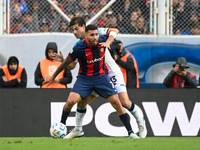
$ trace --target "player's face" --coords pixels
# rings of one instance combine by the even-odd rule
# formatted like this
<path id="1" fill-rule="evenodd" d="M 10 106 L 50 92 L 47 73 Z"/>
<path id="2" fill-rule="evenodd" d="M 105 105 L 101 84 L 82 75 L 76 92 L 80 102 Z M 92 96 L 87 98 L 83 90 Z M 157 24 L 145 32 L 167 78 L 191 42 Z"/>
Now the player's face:
<path id="1" fill-rule="evenodd" d="M 87 37 L 88 43 L 92 46 L 93 46 L 97 45 L 99 37 L 98 30 L 88 30 L 86 34 L 86 39 Z"/>
<path id="2" fill-rule="evenodd" d="M 13 62 L 12 61 L 9 65 L 10 70 L 16 70 L 17 68 L 17 63 Z"/>
<path id="3" fill-rule="evenodd" d="M 76 25 L 71 26 L 72 33 L 74 34 L 77 39 L 79 39 L 83 40 L 85 37 L 85 25 L 81 26 L 78 25 L 78 24 L 74 24 Z"/>

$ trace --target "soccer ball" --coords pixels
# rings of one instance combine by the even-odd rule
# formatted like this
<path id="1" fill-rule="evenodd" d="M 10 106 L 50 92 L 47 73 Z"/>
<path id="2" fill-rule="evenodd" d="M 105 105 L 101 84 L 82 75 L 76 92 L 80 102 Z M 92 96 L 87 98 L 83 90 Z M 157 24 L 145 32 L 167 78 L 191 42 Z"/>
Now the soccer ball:
<path id="1" fill-rule="evenodd" d="M 62 123 L 54 123 L 50 128 L 50 135 L 54 138 L 64 138 L 62 137 L 66 136 L 67 132 L 67 130 L 66 126 Z"/>

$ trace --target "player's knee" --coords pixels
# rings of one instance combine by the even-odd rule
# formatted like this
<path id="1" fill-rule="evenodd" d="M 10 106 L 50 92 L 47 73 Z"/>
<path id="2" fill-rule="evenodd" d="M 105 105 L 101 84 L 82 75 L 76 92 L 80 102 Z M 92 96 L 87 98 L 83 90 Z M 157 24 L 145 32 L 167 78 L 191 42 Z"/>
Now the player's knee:
<path id="1" fill-rule="evenodd" d="M 67 101 L 64 107 L 65 112 L 67 110 L 71 110 L 71 109 L 75 104 L 75 102 L 73 101 Z"/>
<path id="2" fill-rule="evenodd" d="M 128 109 L 130 108 L 129 104 L 130 106 L 129 102 L 122 100 L 122 102 L 120 98 L 120 101 L 123 107 L 124 107 Z"/>
<path id="3" fill-rule="evenodd" d="M 78 107 L 81 108 L 86 108 L 87 103 L 84 101 L 82 101 L 78 103 Z"/>

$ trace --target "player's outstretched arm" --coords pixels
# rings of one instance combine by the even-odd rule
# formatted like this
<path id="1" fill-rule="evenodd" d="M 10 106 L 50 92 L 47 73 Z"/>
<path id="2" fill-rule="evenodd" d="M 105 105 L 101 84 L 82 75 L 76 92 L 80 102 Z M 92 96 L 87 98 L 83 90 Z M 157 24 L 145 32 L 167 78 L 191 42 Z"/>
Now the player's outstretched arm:
<path id="1" fill-rule="evenodd" d="M 107 42 L 103 42 L 99 43 L 100 45 L 110 49 L 110 44 L 113 42 L 114 38 L 113 36 L 109 36 L 109 38 L 105 41 Z"/>
<path id="2" fill-rule="evenodd" d="M 109 33 L 109 37 L 106 42 L 103 42 L 99 44 L 110 49 L 110 45 L 116 37 L 119 32 L 120 31 L 116 28 L 109 28 L 107 32 L 108 35 Z"/>
<path id="3" fill-rule="evenodd" d="M 115 32 L 117 35 L 119 32 L 120 31 L 116 28 L 109 28 L 107 32 L 107 34 L 111 35 L 110 34 L 111 32 Z"/>
<path id="4" fill-rule="evenodd" d="M 73 70 L 76 66 L 77 62 L 72 62 L 66 67 L 70 70 Z"/>
<path id="5" fill-rule="evenodd" d="M 63 61 L 63 62 L 57 69 L 53 75 L 49 77 L 47 77 L 45 81 L 44 80 L 43 84 L 48 83 L 50 83 L 46 86 L 49 86 L 54 80 L 58 74 L 72 62 L 68 57 Z"/>
<path id="6" fill-rule="evenodd" d="M 58 61 L 63 62 L 64 60 L 64 58 L 62 53 L 59 49 L 59 55 L 58 53 L 54 53 L 54 61 Z M 69 70 L 73 70 L 76 66 L 77 62 L 71 62 L 67 67 Z"/>

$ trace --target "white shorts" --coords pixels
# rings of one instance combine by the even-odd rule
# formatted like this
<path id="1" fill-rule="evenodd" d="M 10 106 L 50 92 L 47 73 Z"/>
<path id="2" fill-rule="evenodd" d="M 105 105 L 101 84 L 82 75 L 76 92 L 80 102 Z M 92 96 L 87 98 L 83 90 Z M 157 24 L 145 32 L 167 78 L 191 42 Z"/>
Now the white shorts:
<path id="1" fill-rule="evenodd" d="M 109 75 L 110 79 L 115 87 L 117 91 L 117 93 L 126 92 L 127 92 L 126 86 L 124 81 L 123 74 L 120 72 L 116 73 L 110 73 Z M 97 97 L 99 96 L 94 90 L 91 94 Z"/>
<path id="2" fill-rule="evenodd" d="M 126 92 L 127 92 L 126 86 L 124 80 L 122 72 L 119 72 L 115 73 L 110 73 L 109 75 L 110 79 L 114 85 L 117 91 L 117 93 Z"/>

